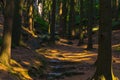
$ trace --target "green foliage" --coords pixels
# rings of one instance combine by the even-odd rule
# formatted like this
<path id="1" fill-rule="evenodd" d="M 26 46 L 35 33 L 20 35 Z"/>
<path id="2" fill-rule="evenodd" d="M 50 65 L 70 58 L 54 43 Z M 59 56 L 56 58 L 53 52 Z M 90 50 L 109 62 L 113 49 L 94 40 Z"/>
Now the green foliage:
<path id="1" fill-rule="evenodd" d="M 50 35 L 48 34 L 43 34 L 45 35 L 41 35 L 40 37 L 42 40 L 42 42 L 48 42 L 50 39 Z M 55 40 L 59 40 L 61 38 L 57 35 L 55 35 Z"/>
<path id="2" fill-rule="evenodd" d="M 82 23 L 80 23 L 80 20 L 81 16 L 77 15 L 75 17 L 75 24 L 81 24 L 85 26 L 86 26 L 88 21 L 87 18 L 83 18 L 82 21 Z"/>
<path id="3" fill-rule="evenodd" d="M 48 22 L 43 19 L 39 16 L 38 15 L 34 17 L 35 27 L 37 27 L 37 29 L 39 29 L 44 32 L 47 32 L 48 30 Z"/>
<path id="4" fill-rule="evenodd" d="M 113 30 L 117 30 L 120 29 L 120 21 L 113 21 L 112 24 L 112 28 Z"/>
<path id="5" fill-rule="evenodd" d="M 77 15 L 75 17 L 75 24 L 80 24 L 80 17 L 81 16 Z"/>
<path id="6" fill-rule="evenodd" d="M 3 41 L 1 37 L 0 38 L 0 46 L 1 46 Z"/>
<path id="7" fill-rule="evenodd" d="M 114 49 L 119 52 L 120 50 L 120 44 L 119 46 Z"/>

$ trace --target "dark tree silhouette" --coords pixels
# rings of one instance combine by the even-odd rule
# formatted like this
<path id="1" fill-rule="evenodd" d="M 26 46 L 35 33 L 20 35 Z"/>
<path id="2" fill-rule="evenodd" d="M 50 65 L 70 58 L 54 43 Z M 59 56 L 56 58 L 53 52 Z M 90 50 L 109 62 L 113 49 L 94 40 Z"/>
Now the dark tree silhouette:
<path id="1" fill-rule="evenodd" d="M 112 30 L 111 32 L 112 28 L 111 30 L 112 26 L 112 17 L 111 4 L 111 0 L 100 0 L 100 20 L 99 35 L 99 39 L 98 43 L 99 41 L 98 46 L 99 44 L 98 51 L 98 55 L 97 59 L 96 70 L 95 74 L 92 78 L 91 80 L 117 80 L 114 76 L 112 68 L 112 59 L 111 44 L 111 34 Z"/>
<path id="2" fill-rule="evenodd" d="M 14 8 L 14 12 L 15 16 L 14 14 L 13 24 L 12 37 L 12 44 L 19 46 L 22 40 L 21 37 L 22 37 L 21 33 L 22 27 L 22 10 L 23 4 L 23 0 L 16 0 L 14 1 L 15 7 Z"/>
<path id="3" fill-rule="evenodd" d="M 51 17 L 50 30 L 50 41 L 53 45 L 55 42 L 55 19 L 56 7 L 56 0 L 53 0 L 52 2 L 52 6 Z"/>
<path id="4" fill-rule="evenodd" d="M 88 9 L 88 24 L 87 28 L 88 38 L 87 49 L 89 50 L 93 48 L 92 34 L 93 22 L 94 21 L 93 16 L 93 0 L 89 0 L 88 3 L 89 8 Z"/>
<path id="5" fill-rule="evenodd" d="M 83 28 L 83 24 L 82 26 L 83 22 L 82 24 L 83 20 L 83 15 L 84 11 L 83 10 L 84 6 L 83 5 L 83 0 L 80 0 L 80 21 L 79 34 L 79 39 L 78 46 L 82 44 L 83 44 L 83 32 L 82 34 Z"/>

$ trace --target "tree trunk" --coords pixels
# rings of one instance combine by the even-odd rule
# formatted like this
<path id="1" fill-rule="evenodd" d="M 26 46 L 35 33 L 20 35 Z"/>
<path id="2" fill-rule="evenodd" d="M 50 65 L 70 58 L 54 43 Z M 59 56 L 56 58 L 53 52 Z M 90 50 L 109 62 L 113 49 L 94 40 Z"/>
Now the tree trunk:
<path id="1" fill-rule="evenodd" d="M 3 42 L 1 47 L 0 56 L 0 62 L 4 64 L 5 65 L 10 66 L 11 51 L 11 42 L 12 28 L 13 24 L 12 26 L 13 20 L 13 14 L 14 4 L 14 0 L 6 0 L 6 4 L 4 10 L 4 25 L 3 38 Z"/>
<path id="2" fill-rule="evenodd" d="M 53 45 L 55 42 L 55 19 L 56 7 L 56 0 L 54 0 L 52 1 L 52 5 L 51 9 L 52 7 L 51 17 L 50 30 L 50 41 Z"/>
<path id="3" fill-rule="evenodd" d="M 34 26 L 33 21 L 33 0 L 28 0 L 26 3 L 26 8 L 27 6 L 26 13 L 26 24 L 28 24 L 24 27 L 27 27 L 32 33 L 33 29 L 33 24 Z"/>
<path id="4" fill-rule="evenodd" d="M 61 1 L 60 12 L 60 29 L 61 27 L 60 32 L 61 36 L 65 38 L 67 33 L 67 23 L 66 25 L 67 21 L 67 0 L 63 0 Z M 64 34 L 63 35 L 63 33 L 64 33 Z"/>
<path id="5" fill-rule="evenodd" d="M 45 14 L 44 15 L 45 11 L 44 8 L 45 4 L 45 0 L 43 0 L 42 3 L 43 4 L 42 9 L 43 10 L 42 13 L 42 17 L 45 21 L 44 17 L 46 16 L 44 16 Z"/>
<path id="6" fill-rule="evenodd" d="M 21 38 L 22 34 L 21 36 L 22 22 L 22 11 L 23 1 L 21 0 L 15 0 L 14 3 L 15 4 L 14 13 L 15 14 L 14 17 L 13 24 L 12 37 L 12 43 L 15 45 L 19 46 L 22 39 Z"/>
<path id="7" fill-rule="evenodd" d="M 28 22 L 29 26 L 29 30 L 32 31 L 33 31 L 33 3 L 30 3 L 29 7 L 28 11 L 29 9 L 28 17 L 29 15 L 28 19 L 29 17 L 29 24 Z"/>
<path id="8" fill-rule="evenodd" d="M 70 39 L 74 36 L 72 36 L 72 32 L 74 28 L 73 28 L 75 23 L 73 22 L 75 22 L 75 18 L 74 13 L 75 15 L 75 10 L 74 6 L 75 2 L 74 0 L 70 0 L 70 6 L 69 17 L 69 21 L 68 34 L 68 39 Z"/>
<path id="9" fill-rule="evenodd" d="M 93 0 L 89 0 L 88 3 L 89 8 L 88 9 L 88 23 L 87 30 L 88 38 L 87 49 L 89 50 L 93 48 L 92 34 L 93 20 L 94 22 L 93 15 Z"/>
<path id="10" fill-rule="evenodd" d="M 83 24 L 82 26 L 83 22 L 82 24 L 83 20 L 83 12 L 84 14 L 83 9 L 83 0 L 80 0 L 80 22 L 79 33 L 80 37 L 79 35 L 79 41 L 78 46 L 82 44 L 83 44 L 83 32 L 82 34 L 83 28 Z"/>
<path id="11" fill-rule="evenodd" d="M 100 20 L 99 35 L 99 39 L 98 43 L 99 41 L 98 46 L 99 44 L 98 50 L 98 54 L 96 67 L 96 71 L 94 75 L 91 80 L 118 80 L 114 78 L 114 75 L 112 69 L 112 64 L 111 66 L 112 62 L 112 58 L 111 45 L 111 40 L 112 20 L 111 5 L 111 0 L 100 0 Z"/>
<path id="12" fill-rule="evenodd" d="M 119 0 L 116 0 L 115 5 L 115 21 L 118 21 L 119 17 Z"/>
<path id="13" fill-rule="evenodd" d="M 118 12 L 119 14 L 119 0 L 112 0 L 112 10 L 113 18 L 116 22 L 118 20 L 119 16 Z"/>

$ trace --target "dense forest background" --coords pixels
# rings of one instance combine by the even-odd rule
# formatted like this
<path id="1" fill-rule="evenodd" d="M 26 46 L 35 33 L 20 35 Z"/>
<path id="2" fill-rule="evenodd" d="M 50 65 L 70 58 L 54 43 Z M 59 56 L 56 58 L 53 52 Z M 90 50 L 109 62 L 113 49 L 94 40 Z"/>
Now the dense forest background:
<path id="1" fill-rule="evenodd" d="M 119 80 L 120 78 L 120 20 L 120 0 L 0 0 L 0 58 L 0 80 L 75 80 Z"/>

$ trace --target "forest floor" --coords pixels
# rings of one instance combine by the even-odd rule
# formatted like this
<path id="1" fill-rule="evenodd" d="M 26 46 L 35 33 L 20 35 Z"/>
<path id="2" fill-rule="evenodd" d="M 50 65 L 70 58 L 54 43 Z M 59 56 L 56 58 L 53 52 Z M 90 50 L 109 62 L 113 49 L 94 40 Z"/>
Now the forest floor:
<path id="1" fill-rule="evenodd" d="M 12 67 L 8 69 L 7 67 L 1 64 L 0 65 L 0 80 L 86 80 L 93 76 L 93 75 L 95 71 L 94 62 L 96 61 L 97 55 L 97 33 L 93 35 L 94 49 L 90 51 L 85 50 L 86 46 L 86 44 L 79 46 L 77 46 L 78 40 L 72 40 L 73 44 L 66 44 L 67 41 L 63 39 L 59 39 L 61 40 L 55 45 L 41 47 L 37 49 L 31 49 L 29 46 L 28 48 L 24 47 L 17 47 L 12 49 L 12 56 L 11 65 Z M 114 31 L 113 32 L 112 42 L 113 54 L 113 69 L 115 76 L 117 76 L 120 80 L 120 30 L 116 30 Z M 88 39 L 85 39 L 85 43 L 87 40 Z M 43 74 L 45 75 L 42 75 Z"/>

